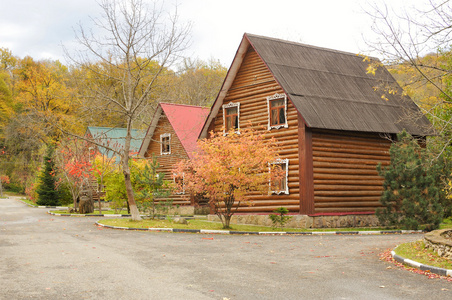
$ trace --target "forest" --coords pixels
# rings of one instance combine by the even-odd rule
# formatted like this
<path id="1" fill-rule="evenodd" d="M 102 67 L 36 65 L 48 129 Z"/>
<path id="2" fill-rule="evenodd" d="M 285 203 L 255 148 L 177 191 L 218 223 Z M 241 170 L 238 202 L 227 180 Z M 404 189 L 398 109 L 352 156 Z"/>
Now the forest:
<path id="1" fill-rule="evenodd" d="M 111 127 L 122 128 L 126 126 L 121 112 L 112 108 L 107 108 L 108 104 L 103 103 L 97 98 L 88 96 L 83 91 L 90 88 L 88 83 L 78 75 L 84 72 L 83 67 L 69 67 L 58 61 L 37 61 L 30 57 L 18 58 L 10 50 L 2 48 L 0 52 L 0 146 L 2 150 L 0 160 L 0 172 L 3 184 L 6 189 L 14 192 L 25 193 L 33 198 L 34 191 L 42 169 L 48 145 L 58 145 L 60 151 L 69 149 L 66 141 L 76 135 L 83 136 L 88 126 Z M 134 121 L 133 128 L 145 130 L 148 126 L 154 110 L 158 102 L 179 103 L 209 107 L 214 100 L 226 74 L 227 69 L 214 59 L 207 62 L 187 59 L 176 69 L 164 69 L 152 94 L 147 101 L 144 109 Z M 103 106 L 109 110 L 107 114 L 93 113 L 93 107 Z M 159 65 L 155 62 L 148 67 L 151 74 Z M 62 184 L 61 190 L 68 195 L 68 187 Z M 104 82 L 106 89 L 114 85 L 110 82 Z M 100 63 L 95 67 L 102 67 Z M 62 169 L 62 165 L 56 166 Z"/>

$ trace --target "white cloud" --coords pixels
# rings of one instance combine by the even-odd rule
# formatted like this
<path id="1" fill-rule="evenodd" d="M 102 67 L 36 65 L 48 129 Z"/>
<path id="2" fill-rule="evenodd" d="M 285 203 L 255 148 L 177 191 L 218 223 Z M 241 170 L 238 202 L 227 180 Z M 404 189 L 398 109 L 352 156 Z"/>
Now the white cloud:
<path id="1" fill-rule="evenodd" d="M 188 55 L 206 60 L 215 58 L 228 67 L 234 56 L 242 36 L 245 32 L 284 39 L 356 53 L 365 51 L 362 35 L 369 35 L 371 19 L 362 12 L 361 6 L 369 5 L 364 1 L 354 0 L 308 0 L 230 0 L 226 1 L 212 0 L 168 0 L 170 9 L 178 2 L 178 12 L 182 21 L 193 21 L 193 43 Z M 89 24 L 89 16 L 95 17 L 99 16 L 100 10 L 95 0 L 22 0 L 8 1 L 4 0 L 0 12 L 0 47 L 7 47 L 16 55 L 21 57 L 29 55 L 36 59 L 53 58 L 63 59 L 62 43 L 73 48 L 74 36 L 73 28 L 77 27 L 77 23 Z M 403 6 L 406 1 L 400 0 L 387 0 L 387 5 Z"/>

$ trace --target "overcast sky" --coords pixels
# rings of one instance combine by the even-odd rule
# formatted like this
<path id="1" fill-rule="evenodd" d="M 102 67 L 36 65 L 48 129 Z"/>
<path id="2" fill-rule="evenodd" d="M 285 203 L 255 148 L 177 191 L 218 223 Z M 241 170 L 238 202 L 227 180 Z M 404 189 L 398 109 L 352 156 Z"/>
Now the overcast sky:
<path id="1" fill-rule="evenodd" d="M 166 0 L 170 3 L 178 3 L 178 12 L 182 20 L 193 22 L 192 45 L 187 55 L 205 60 L 210 58 L 219 59 L 222 64 L 229 68 L 242 37 L 245 32 L 288 40 L 355 53 L 366 53 L 366 47 L 363 36 L 371 37 L 370 28 L 372 21 L 363 11 L 373 0 L 237 0 Z M 78 23 L 89 24 L 89 17 L 99 17 L 100 10 L 95 0 L 0 0 L 0 47 L 9 48 L 15 56 L 23 57 L 28 55 L 36 59 L 58 59 L 64 62 L 61 44 L 70 45 L 74 38 L 74 30 Z M 387 0 L 387 5 L 398 7 L 405 5 L 412 5 L 423 0 Z"/>

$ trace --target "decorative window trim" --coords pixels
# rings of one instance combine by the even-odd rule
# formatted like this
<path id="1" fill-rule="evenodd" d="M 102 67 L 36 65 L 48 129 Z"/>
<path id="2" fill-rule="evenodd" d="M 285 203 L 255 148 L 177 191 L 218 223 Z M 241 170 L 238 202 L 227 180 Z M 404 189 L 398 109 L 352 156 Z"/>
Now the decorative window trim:
<path id="1" fill-rule="evenodd" d="M 170 155 L 171 153 L 171 134 L 169 133 L 165 133 L 160 135 L 160 154 L 163 155 Z M 165 151 L 164 153 L 163 148 L 163 138 L 165 138 L 168 137 L 169 139 L 168 144 L 169 142 L 169 151 L 167 152 Z"/>
<path id="2" fill-rule="evenodd" d="M 272 96 L 269 96 L 265 99 L 267 99 L 268 117 L 268 130 L 274 129 L 287 128 L 288 128 L 287 111 L 287 95 L 285 94 L 280 94 L 276 93 Z M 271 109 L 270 102 L 273 100 L 278 100 L 280 99 L 284 99 L 284 108 L 285 120 L 285 124 L 273 125 L 271 125 Z"/>
<path id="3" fill-rule="evenodd" d="M 285 181 L 286 185 L 284 190 L 277 191 L 273 191 L 272 188 L 272 183 L 270 178 L 269 183 L 269 185 L 270 193 L 279 195 L 282 194 L 289 194 L 288 180 L 289 160 L 290 159 L 277 159 L 277 160 L 271 163 L 268 164 L 270 165 L 275 164 L 281 164 L 279 165 L 285 164 L 286 168 L 285 169 Z M 271 171 L 271 169 L 269 165 L 269 171 L 270 173 Z"/>
<path id="4" fill-rule="evenodd" d="M 227 134 L 226 129 L 226 109 L 234 107 L 237 107 L 237 131 L 235 131 L 236 134 L 240 134 L 240 103 L 238 102 L 231 102 L 222 106 L 223 110 L 223 122 L 224 126 L 223 133 L 225 135 Z"/>
<path id="5" fill-rule="evenodd" d="M 182 191 L 180 192 L 175 192 L 176 195 L 184 195 L 185 193 L 185 173 L 182 173 Z M 181 176 L 179 174 L 173 173 L 173 179 L 175 186 L 176 184 L 176 178 Z"/>

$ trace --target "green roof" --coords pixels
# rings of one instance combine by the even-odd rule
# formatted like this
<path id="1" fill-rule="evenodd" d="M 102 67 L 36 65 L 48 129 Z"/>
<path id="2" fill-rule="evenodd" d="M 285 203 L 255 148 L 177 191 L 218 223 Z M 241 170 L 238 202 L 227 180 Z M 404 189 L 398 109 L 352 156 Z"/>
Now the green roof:
<path id="1" fill-rule="evenodd" d="M 114 149 L 119 150 L 124 147 L 125 143 L 125 137 L 127 133 L 127 128 L 97 127 L 88 127 L 85 135 L 91 135 L 92 138 L 101 141 L 99 142 Z M 130 152 L 134 153 L 138 153 L 143 139 L 145 135 L 145 132 L 135 129 L 131 129 L 132 138 L 130 148 Z M 98 146 L 99 150 L 102 154 L 107 154 L 108 157 L 111 157 L 115 154 L 105 148 Z"/>

